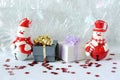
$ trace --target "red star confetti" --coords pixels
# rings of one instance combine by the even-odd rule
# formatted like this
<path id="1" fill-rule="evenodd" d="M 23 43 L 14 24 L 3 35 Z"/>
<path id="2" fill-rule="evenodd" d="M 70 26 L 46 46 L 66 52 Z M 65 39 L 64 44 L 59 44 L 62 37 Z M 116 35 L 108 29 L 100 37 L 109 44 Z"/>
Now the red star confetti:
<path id="1" fill-rule="evenodd" d="M 55 72 L 51 72 L 51 74 L 57 75 L 59 73 Z"/>
<path id="2" fill-rule="evenodd" d="M 117 71 L 113 70 L 110 72 L 114 73 Z"/>
<path id="3" fill-rule="evenodd" d="M 6 59 L 5 62 L 10 62 L 10 59 Z"/>
<path id="4" fill-rule="evenodd" d="M 43 73 L 47 73 L 47 71 L 43 71 Z"/>
<path id="5" fill-rule="evenodd" d="M 10 70 L 10 68 L 5 68 L 5 70 Z"/>
<path id="6" fill-rule="evenodd" d="M 72 65 L 68 65 L 68 67 L 72 67 Z"/>
<path id="7" fill-rule="evenodd" d="M 27 67 L 23 65 L 24 66 L 15 66 L 16 69 L 23 69 Z"/>
<path id="8" fill-rule="evenodd" d="M 117 67 L 112 67 L 112 69 L 117 69 Z"/>
<path id="9" fill-rule="evenodd" d="M 11 66 L 7 64 L 5 64 L 2 66 L 9 67 Z"/>
<path id="10" fill-rule="evenodd" d="M 97 64 L 96 67 L 98 67 L 103 66 L 101 64 Z"/>
<path id="11" fill-rule="evenodd" d="M 113 59 L 111 58 L 108 58 L 104 60 L 109 61 Z"/>
<path id="12" fill-rule="evenodd" d="M 66 73 L 68 69 L 66 68 L 61 68 L 62 72 Z"/>
<path id="13" fill-rule="evenodd" d="M 42 63 L 42 66 L 46 67 L 50 65 L 47 63 Z"/>
<path id="14" fill-rule="evenodd" d="M 39 63 L 35 62 L 37 61 L 33 61 L 33 62 L 28 64 L 29 66 L 33 66 Z"/>
<path id="15" fill-rule="evenodd" d="M 97 65 L 99 63 L 93 63 Z"/>
<path id="16" fill-rule="evenodd" d="M 95 77 L 100 77 L 100 75 L 95 75 Z"/>
<path id="17" fill-rule="evenodd" d="M 26 68 L 26 66 L 20 66 L 17 68 L 22 69 Z"/>
<path id="18" fill-rule="evenodd" d="M 9 75 L 14 75 L 13 71 L 8 71 Z"/>
<path id="19" fill-rule="evenodd" d="M 70 73 L 70 71 L 66 72 L 69 73 Z"/>
<path id="20" fill-rule="evenodd" d="M 16 68 L 9 68 L 12 70 L 16 70 Z"/>
<path id="21" fill-rule="evenodd" d="M 90 67 L 91 67 L 93 63 L 91 62 L 87 65 Z"/>
<path id="22" fill-rule="evenodd" d="M 88 67 L 86 66 L 82 67 L 85 69 Z"/>
<path id="23" fill-rule="evenodd" d="M 45 67 L 49 70 L 52 70 L 52 68 L 50 67 Z"/>
<path id="24" fill-rule="evenodd" d="M 116 54 L 113 53 L 108 54 L 114 56 Z"/>
<path id="25" fill-rule="evenodd" d="M 75 74 L 75 72 L 71 72 L 71 74 Z"/>
<path id="26" fill-rule="evenodd" d="M 86 67 L 88 65 L 84 64 L 79 65 L 82 67 Z"/>
<path id="27" fill-rule="evenodd" d="M 8 74 L 11 75 L 11 76 L 16 74 L 13 73 Z"/>
<path id="28" fill-rule="evenodd" d="M 60 70 L 60 68 L 56 68 L 56 70 Z"/>
<path id="29" fill-rule="evenodd" d="M 48 66 L 52 68 L 54 66 Z"/>
<path id="30" fill-rule="evenodd" d="M 8 73 L 12 73 L 14 71 L 8 71 Z"/>
<path id="31" fill-rule="evenodd" d="M 66 62 L 64 61 L 62 61 L 62 64 L 66 64 Z"/>
<path id="32" fill-rule="evenodd" d="M 79 62 L 80 61 L 76 61 L 74 62 L 78 64 Z"/>
<path id="33" fill-rule="evenodd" d="M 30 74 L 30 72 L 25 72 L 25 74 Z"/>
<path id="34" fill-rule="evenodd" d="M 113 62 L 113 64 L 117 64 L 117 62 Z"/>
<path id="35" fill-rule="evenodd" d="M 91 74 L 91 72 L 86 72 L 86 74 Z"/>
<path id="36" fill-rule="evenodd" d="M 42 63 L 42 66 L 48 69 L 48 70 L 52 70 L 53 68 L 54 67 L 47 63 Z"/>

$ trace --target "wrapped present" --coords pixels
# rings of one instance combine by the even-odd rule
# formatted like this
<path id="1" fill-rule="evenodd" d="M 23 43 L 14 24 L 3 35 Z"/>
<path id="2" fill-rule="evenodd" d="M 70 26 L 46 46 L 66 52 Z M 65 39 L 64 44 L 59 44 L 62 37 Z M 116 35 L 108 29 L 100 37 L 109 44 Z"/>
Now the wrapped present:
<path id="1" fill-rule="evenodd" d="M 65 61 L 66 62 L 70 62 L 75 61 L 82 60 L 86 58 L 84 49 L 84 45 L 82 44 L 81 43 L 79 38 L 72 36 L 68 36 L 64 42 L 60 42 L 59 45 L 60 50 L 59 48 L 60 52 L 60 55 L 61 59 Z"/>
<path id="2" fill-rule="evenodd" d="M 35 45 L 33 47 L 33 52 L 34 60 L 39 62 L 43 61 L 44 62 L 50 61 L 51 62 L 55 61 L 56 56 L 57 58 L 58 51 L 57 53 L 58 49 L 58 44 L 56 40 L 52 41 L 52 39 L 47 36 L 49 35 L 44 35 L 46 36 L 40 36 L 36 39 L 34 41 Z"/>

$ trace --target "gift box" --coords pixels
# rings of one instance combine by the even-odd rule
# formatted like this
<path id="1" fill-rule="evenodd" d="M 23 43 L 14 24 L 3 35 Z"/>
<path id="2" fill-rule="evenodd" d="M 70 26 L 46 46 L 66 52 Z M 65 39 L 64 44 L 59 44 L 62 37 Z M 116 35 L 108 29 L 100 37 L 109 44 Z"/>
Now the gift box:
<path id="1" fill-rule="evenodd" d="M 47 61 L 53 62 L 57 59 L 55 58 L 58 57 L 58 44 L 56 40 L 54 40 L 52 45 L 48 46 L 46 46 L 46 55 Z M 43 60 L 43 46 L 41 45 L 34 45 L 33 48 L 33 52 L 34 60 L 38 62 L 43 62 L 44 58 Z"/>
<path id="2" fill-rule="evenodd" d="M 79 60 L 82 60 L 86 58 L 86 55 L 85 55 L 84 45 L 80 41 L 75 42 L 75 44 L 74 44 L 74 41 L 75 39 L 73 39 L 72 40 L 68 38 L 69 41 L 67 42 L 66 41 L 63 41 L 63 42 L 59 42 L 59 47 L 60 49 L 59 50 L 60 50 L 60 56 L 62 60 L 64 60 L 65 62 L 79 61 Z M 73 41 L 72 41 L 73 40 Z"/>

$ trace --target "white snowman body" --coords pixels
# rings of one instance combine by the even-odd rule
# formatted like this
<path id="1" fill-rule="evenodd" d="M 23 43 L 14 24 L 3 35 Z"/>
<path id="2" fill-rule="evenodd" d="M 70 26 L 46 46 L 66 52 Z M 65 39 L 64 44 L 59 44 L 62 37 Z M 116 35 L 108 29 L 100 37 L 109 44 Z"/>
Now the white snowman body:
<path id="1" fill-rule="evenodd" d="M 11 47 L 12 53 L 15 58 L 15 59 L 19 60 L 23 60 L 27 59 L 30 54 L 31 54 L 32 50 L 32 45 L 33 45 L 30 39 L 30 32 L 29 25 L 30 23 L 28 19 L 27 18 L 23 19 L 23 20 L 18 28 L 17 35 L 16 39 L 13 41 L 10 47 Z"/>
<path id="2" fill-rule="evenodd" d="M 97 61 L 104 59 L 107 55 L 109 51 L 109 49 L 105 39 L 104 33 L 107 31 L 108 25 L 105 21 L 101 20 L 97 20 L 95 23 L 95 28 L 94 26 L 92 37 L 90 41 L 85 45 L 85 52 L 87 56 L 91 56 L 93 58 Z"/>
<path id="3" fill-rule="evenodd" d="M 85 48 L 89 46 L 90 46 L 90 48 L 89 52 L 86 52 L 86 55 L 89 56 L 90 56 L 91 52 L 93 51 L 96 46 L 100 46 L 98 45 L 104 43 L 103 47 L 105 52 L 109 50 L 109 48 L 105 40 L 104 32 L 101 32 L 93 31 L 92 38 L 89 43 L 88 41 L 88 44 L 86 44 Z"/>

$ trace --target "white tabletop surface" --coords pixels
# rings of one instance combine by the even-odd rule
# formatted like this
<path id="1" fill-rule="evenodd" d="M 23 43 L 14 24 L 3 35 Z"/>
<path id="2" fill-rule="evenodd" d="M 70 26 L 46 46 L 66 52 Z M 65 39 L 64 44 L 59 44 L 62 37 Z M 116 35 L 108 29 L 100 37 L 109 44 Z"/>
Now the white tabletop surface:
<path id="1" fill-rule="evenodd" d="M 80 63 L 71 62 L 73 63 L 61 63 L 64 61 L 50 62 L 48 63 L 53 66 L 52 70 L 49 70 L 42 66 L 41 67 L 41 62 L 33 66 L 30 66 L 27 64 L 32 62 L 32 60 L 22 61 L 17 61 L 11 58 L 9 54 L 4 54 L 0 53 L 0 75 L 1 79 L 0 80 L 119 80 L 120 78 L 120 53 L 118 48 L 114 48 L 114 50 L 110 51 L 109 54 L 104 60 L 100 61 L 96 62 L 98 61 L 91 60 L 89 63 L 91 62 L 94 63 L 90 66 L 85 66 L 88 68 L 84 68 L 80 66 L 80 65 L 84 64 L 86 60 L 80 61 L 78 62 Z M 15 66 L 24 66 L 22 65 L 27 66 L 23 69 L 15 69 Z M 62 68 L 66 68 L 68 69 L 67 72 L 63 73 L 61 69 Z M 102 65 L 98 67 L 94 67 L 97 65 L 95 63 L 101 64 Z M 51 74 L 51 72 L 55 72 L 59 73 L 57 75 L 53 74 Z M 108 58 L 113 58 L 110 60 L 106 60 L 106 59 L 110 59 Z M 60 70 L 56 70 L 56 68 L 60 68 Z M 43 71 L 47 71 L 47 73 L 43 73 Z M 25 74 L 25 72 L 29 72 L 29 74 Z M 10 59 L 10 61 L 5 61 L 8 59 Z M 8 66 L 7 68 L 5 65 L 6 63 Z M 72 72 L 75 72 L 75 74 L 70 73 Z M 89 73 L 90 71 L 90 74 L 87 74 L 87 72 Z M 98 75 L 98 77 L 94 76 L 97 75 Z M 10 70 L 5 70 L 8 69 Z M 14 75 L 9 75 L 12 74 Z"/>

